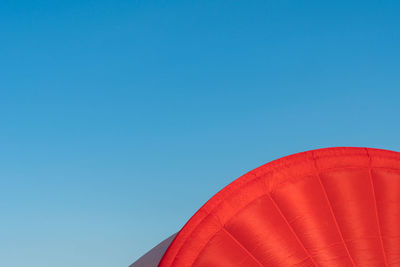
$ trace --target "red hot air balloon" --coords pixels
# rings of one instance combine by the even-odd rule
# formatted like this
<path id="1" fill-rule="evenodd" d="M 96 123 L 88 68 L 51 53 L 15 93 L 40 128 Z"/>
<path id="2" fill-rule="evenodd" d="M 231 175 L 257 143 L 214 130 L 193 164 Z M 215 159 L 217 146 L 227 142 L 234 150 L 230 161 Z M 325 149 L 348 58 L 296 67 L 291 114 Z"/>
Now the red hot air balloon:
<path id="1" fill-rule="evenodd" d="M 291 155 L 264 165 L 240 177 L 211 198 L 187 223 L 176 236 L 162 257 L 158 267 L 216 267 L 239 266 L 245 267 L 262 266 L 400 266 L 400 153 L 384 150 L 365 148 L 328 148 Z"/>

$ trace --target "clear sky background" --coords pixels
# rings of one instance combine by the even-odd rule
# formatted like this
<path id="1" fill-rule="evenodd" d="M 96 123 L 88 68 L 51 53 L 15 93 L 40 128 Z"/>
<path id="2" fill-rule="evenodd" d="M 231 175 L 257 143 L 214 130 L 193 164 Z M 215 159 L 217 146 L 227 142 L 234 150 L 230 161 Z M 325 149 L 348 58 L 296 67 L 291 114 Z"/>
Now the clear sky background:
<path id="1" fill-rule="evenodd" d="M 159 242 L 178 230 L 205 201 L 237 177 L 271 160 L 300 151 L 333 146 L 367 146 L 400 151 L 400 1 L 127 1 L 114 0 L 22 1 L 0 1 L 0 265 L 10 267 L 86 267 L 127 266 Z"/>

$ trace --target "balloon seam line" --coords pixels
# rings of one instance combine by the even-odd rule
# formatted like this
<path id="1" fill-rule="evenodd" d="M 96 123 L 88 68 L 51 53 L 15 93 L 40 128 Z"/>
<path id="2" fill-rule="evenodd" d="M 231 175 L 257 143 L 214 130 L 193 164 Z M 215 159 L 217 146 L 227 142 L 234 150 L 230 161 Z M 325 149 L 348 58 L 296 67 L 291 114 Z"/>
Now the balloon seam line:
<path id="1" fill-rule="evenodd" d="M 383 243 L 382 235 L 381 230 L 381 226 L 379 218 L 378 210 L 377 206 L 377 202 L 375 193 L 375 189 L 372 174 L 372 158 L 367 148 L 365 148 L 367 155 L 369 159 L 369 176 L 372 189 L 372 194 L 374 199 L 375 211 L 376 220 L 378 228 L 379 233 L 379 237 L 382 251 L 383 257 L 385 264 L 385 266 L 389 266 L 387 261 L 386 254 Z"/>
<path id="2" fill-rule="evenodd" d="M 318 266 L 311 254 L 306 248 L 304 244 L 301 240 L 296 232 L 288 221 L 286 217 L 283 213 L 277 202 L 275 200 L 271 195 L 272 194 L 268 194 L 272 202 L 284 220 L 288 226 L 292 233 L 295 237 L 299 244 L 303 249 L 308 256 L 315 265 L 316 266 Z"/>
<path id="3" fill-rule="evenodd" d="M 337 219 L 332 207 L 331 202 L 326 191 L 325 187 L 322 182 L 320 175 L 320 171 L 317 165 L 314 153 L 312 150 L 312 156 L 314 165 L 315 173 L 316 171 L 316 176 L 322 189 L 324 195 L 328 203 L 329 209 L 332 216 L 338 232 L 340 236 L 343 243 L 344 247 L 353 266 L 357 266 L 356 265 L 352 257 L 345 241 L 337 220 Z"/>
<path id="4" fill-rule="evenodd" d="M 238 245 L 247 253 L 250 257 L 251 258 L 261 266 L 263 267 L 264 266 L 249 250 L 238 240 L 224 227 L 220 228 Z"/>

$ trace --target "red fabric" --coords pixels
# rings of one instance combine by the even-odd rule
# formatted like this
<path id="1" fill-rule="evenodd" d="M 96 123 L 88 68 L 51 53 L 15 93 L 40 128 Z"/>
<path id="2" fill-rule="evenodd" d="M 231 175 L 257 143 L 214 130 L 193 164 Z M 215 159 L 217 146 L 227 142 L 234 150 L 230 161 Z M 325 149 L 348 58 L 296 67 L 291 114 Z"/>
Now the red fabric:
<path id="1" fill-rule="evenodd" d="M 383 150 L 364 148 L 328 148 L 295 154 L 264 165 L 244 175 L 226 187 L 212 198 L 188 221 L 167 250 L 160 263 L 160 267 L 178 267 L 241 266 L 245 267 L 258 266 L 400 266 L 400 153 Z"/>

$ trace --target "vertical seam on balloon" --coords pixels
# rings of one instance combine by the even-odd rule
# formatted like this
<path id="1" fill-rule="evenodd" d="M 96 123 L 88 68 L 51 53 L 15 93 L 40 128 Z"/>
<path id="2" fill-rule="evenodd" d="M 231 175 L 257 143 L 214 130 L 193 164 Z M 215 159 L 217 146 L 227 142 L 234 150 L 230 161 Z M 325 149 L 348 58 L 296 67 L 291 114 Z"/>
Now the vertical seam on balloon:
<path id="1" fill-rule="evenodd" d="M 324 185 L 323 184 L 320 176 L 320 172 L 318 167 L 316 163 L 316 160 L 314 152 L 312 150 L 312 157 L 317 178 L 319 182 L 326 199 L 328 203 L 329 209 L 332 216 L 333 216 L 334 222 L 342 240 L 344 246 L 346 250 L 350 260 L 352 262 L 353 266 L 356 266 L 354 261 L 347 246 L 340 228 L 338 223 L 329 198 Z"/>
<path id="2" fill-rule="evenodd" d="M 372 174 L 372 159 L 368 149 L 366 148 L 365 148 L 369 161 L 369 175 L 372 188 L 372 192 L 374 200 L 375 210 L 376 219 L 378 227 L 379 235 L 383 256 L 385 264 L 385 266 L 388 266 L 387 258 L 386 257 L 386 253 L 384 248 L 381 230 L 381 226 L 379 218 L 378 210 L 377 206 L 377 202 L 375 193 L 375 189 Z"/>
<path id="3" fill-rule="evenodd" d="M 293 234 L 298 242 L 305 252 L 309 257 L 316 267 L 317 266 L 318 266 L 314 259 L 310 253 L 306 248 L 302 241 L 301 241 L 299 237 L 293 228 L 288 221 L 286 217 L 283 213 L 277 202 L 276 202 L 270 194 L 268 194 L 269 197 L 279 213 L 282 217 L 289 228 L 290 230 Z"/>
<path id="4" fill-rule="evenodd" d="M 235 242 L 248 254 L 251 258 L 261 266 L 264 266 L 249 250 L 238 240 L 224 227 L 222 227 L 222 230 Z"/>

